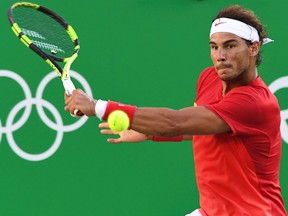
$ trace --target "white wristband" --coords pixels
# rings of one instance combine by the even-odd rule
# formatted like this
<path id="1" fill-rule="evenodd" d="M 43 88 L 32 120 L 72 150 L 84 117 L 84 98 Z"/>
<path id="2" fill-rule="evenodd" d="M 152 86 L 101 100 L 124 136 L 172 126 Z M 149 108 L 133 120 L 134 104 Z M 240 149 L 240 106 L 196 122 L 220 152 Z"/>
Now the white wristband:
<path id="1" fill-rule="evenodd" d="M 98 117 L 101 121 L 105 113 L 108 102 L 103 100 L 99 100 L 101 99 L 97 100 L 95 107 L 95 112 L 97 117 Z"/>

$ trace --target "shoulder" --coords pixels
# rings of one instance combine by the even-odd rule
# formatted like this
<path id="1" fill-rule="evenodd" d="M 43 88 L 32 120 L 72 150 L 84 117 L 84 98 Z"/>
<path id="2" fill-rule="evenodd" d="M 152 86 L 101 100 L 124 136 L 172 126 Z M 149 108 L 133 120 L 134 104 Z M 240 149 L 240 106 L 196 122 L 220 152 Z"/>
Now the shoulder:
<path id="1" fill-rule="evenodd" d="M 253 101 L 258 103 L 259 105 L 259 102 L 262 102 L 267 104 L 268 101 L 272 101 L 276 103 L 278 102 L 276 96 L 270 91 L 268 87 L 260 77 L 258 77 L 258 78 L 251 82 L 249 85 L 236 88 L 232 90 L 227 94 L 236 95 L 240 95 L 244 98 L 247 98 L 247 100 Z"/>
<path id="2" fill-rule="evenodd" d="M 224 97 L 223 102 L 230 105 L 229 110 L 234 110 L 237 115 L 242 116 L 241 118 L 245 119 L 249 122 L 250 121 L 257 122 L 263 124 L 267 124 L 271 121 L 278 122 L 280 117 L 280 107 L 277 99 L 275 95 L 271 92 L 267 86 L 259 76 L 258 78 L 246 86 L 239 87 L 232 90 Z M 246 116 L 247 118 L 243 117 Z M 242 111 L 245 110 L 245 112 Z"/>
<path id="3" fill-rule="evenodd" d="M 200 74 L 199 78 L 204 78 L 213 76 L 217 75 L 217 73 L 214 66 L 210 66 L 210 67 L 205 68 Z"/>
<path id="4" fill-rule="evenodd" d="M 214 80 L 220 79 L 219 78 L 214 66 L 212 66 L 205 68 L 200 74 L 198 80 L 198 86 L 207 81 L 210 83 Z"/>

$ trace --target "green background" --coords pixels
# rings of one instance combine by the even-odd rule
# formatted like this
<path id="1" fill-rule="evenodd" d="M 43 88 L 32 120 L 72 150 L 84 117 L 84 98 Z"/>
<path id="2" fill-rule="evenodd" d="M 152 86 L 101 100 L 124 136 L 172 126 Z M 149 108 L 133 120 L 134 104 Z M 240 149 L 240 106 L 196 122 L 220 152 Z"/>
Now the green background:
<path id="1" fill-rule="evenodd" d="M 195 86 L 198 76 L 202 69 L 211 65 L 208 40 L 211 21 L 221 8 L 233 3 L 237 3 L 252 9 L 267 26 L 269 35 L 275 42 L 263 47 L 263 63 L 259 68 L 259 72 L 268 85 L 278 78 L 287 76 L 287 46 L 288 30 L 286 17 L 288 4 L 287 0 L 262 1 L 198 0 L 62 0 L 37 0 L 33 2 L 41 4 L 59 13 L 74 27 L 80 39 L 81 48 L 79 57 L 71 68 L 81 74 L 89 82 L 94 98 L 109 99 L 139 106 L 169 107 L 176 109 L 193 105 L 195 94 Z M 55 154 L 45 160 L 39 161 L 28 161 L 15 154 L 9 146 L 5 133 L 0 136 L 0 215 L 14 216 L 19 215 L 40 216 L 76 215 L 119 216 L 170 216 L 183 215 L 199 207 L 198 193 L 195 181 L 193 157 L 190 140 L 179 143 L 159 143 L 147 142 L 135 144 L 127 143 L 113 145 L 106 142 L 107 137 L 100 134 L 98 127 L 99 120 L 95 117 L 90 119 L 78 130 L 64 133 L 61 145 Z M 0 35 L 1 59 L 0 70 L 9 70 L 18 73 L 29 85 L 33 98 L 39 83 L 51 70 L 41 59 L 19 42 L 10 29 L 7 18 L 7 9 L 15 1 L 4 0 L 0 2 Z M 46 126 L 38 116 L 35 105 L 29 119 L 19 130 L 13 132 L 14 138 L 21 148 L 27 152 L 35 154 L 48 150 L 57 133 Z M 8 78 L 0 77 L 0 112 L 1 126 L 5 126 L 10 110 L 24 98 L 23 92 L 16 82 Z M 77 121 L 64 111 L 63 88 L 59 80 L 55 79 L 45 89 L 44 98 L 56 107 L 65 125 Z M 286 207 L 288 209 L 288 144 L 283 139 L 283 151 L 280 180 Z M 288 89 L 283 88 L 276 93 L 283 112 L 288 109 L 287 97 Z M 286 116 L 286 134 L 288 121 Z M 75 81 L 76 86 L 82 87 Z"/>

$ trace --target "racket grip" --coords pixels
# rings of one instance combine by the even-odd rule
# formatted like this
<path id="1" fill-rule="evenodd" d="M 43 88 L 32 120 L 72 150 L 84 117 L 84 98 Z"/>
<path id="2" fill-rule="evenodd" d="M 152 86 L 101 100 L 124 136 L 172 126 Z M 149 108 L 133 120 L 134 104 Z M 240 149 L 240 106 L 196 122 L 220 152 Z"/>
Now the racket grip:
<path id="1" fill-rule="evenodd" d="M 66 93 L 68 96 L 71 96 L 74 90 L 76 89 L 73 83 L 70 78 L 66 78 L 62 80 L 63 85 Z M 71 113 L 69 114 L 73 117 L 78 117 L 83 115 L 83 114 L 81 115 L 81 112 L 77 109 L 75 109 L 73 114 Z M 76 114 L 80 112 L 79 116 Z"/>
<path id="2" fill-rule="evenodd" d="M 73 83 L 70 78 L 66 78 L 62 80 L 63 85 L 67 95 L 69 96 L 72 95 L 72 94 L 75 89 L 75 87 Z"/>

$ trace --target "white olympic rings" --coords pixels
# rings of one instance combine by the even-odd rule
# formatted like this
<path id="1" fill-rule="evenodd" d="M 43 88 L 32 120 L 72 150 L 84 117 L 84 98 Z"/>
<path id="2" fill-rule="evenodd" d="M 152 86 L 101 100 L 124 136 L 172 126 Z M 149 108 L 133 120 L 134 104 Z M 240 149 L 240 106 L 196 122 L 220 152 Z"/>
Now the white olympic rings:
<path id="1" fill-rule="evenodd" d="M 288 76 L 283 76 L 285 77 L 281 77 L 272 82 L 269 86 L 270 91 L 274 94 L 279 90 L 284 88 L 288 88 Z M 288 109 L 284 110 L 281 110 L 281 132 L 283 140 L 288 144 L 288 122 L 287 124 L 288 116 Z"/>
<path id="2" fill-rule="evenodd" d="M 54 71 L 51 72 L 43 78 L 38 87 L 36 91 L 36 97 L 32 98 L 29 86 L 21 76 L 14 72 L 6 70 L 0 70 L 0 77 L 6 77 L 10 78 L 14 80 L 21 86 L 25 96 L 25 99 L 16 104 L 12 109 L 8 115 L 7 119 L 6 126 L 2 125 L 1 118 L 0 121 L 0 142 L 1 142 L 3 134 L 6 134 L 7 140 L 12 150 L 19 156 L 24 159 L 31 161 L 38 161 L 46 159 L 53 155 L 59 147 L 62 141 L 64 132 L 69 132 L 75 130 L 79 128 L 87 121 L 88 117 L 84 116 L 76 120 L 76 122 L 69 125 L 63 125 L 63 122 L 61 116 L 58 111 L 51 103 L 46 100 L 42 98 L 44 90 L 47 85 L 51 80 L 55 78 L 59 78 Z M 25 124 L 29 117 L 31 113 L 32 109 L 32 105 L 36 105 L 36 109 L 40 118 L 48 127 L 57 132 L 56 138 L 54 142 L 49 149 L 42 153 L 38 154 L 34 154 L 28 153 L 22 150 L 17 144 L 13 136 L 13 132 L 19 129 Z M 85 92 L 92 97 L 92 92 L 90 87 L 88 83 L 81 75 L 74 71 L 70 71 L 72 77 L 78 80 L 83 87 Z M 56 122 L 51 121 L 47 116 L 44 111 L 43 107 L 49 110 L 55 119 Z M 24 108 L 24 112 L 17 122 L 13 122 L 18 112 Z"/>
<path id="3" fill-rule="evenodd" d="M 40 83 L 37 89 L 35 98 L 33 98 L 29 87 L 25 80 L 21 76 L 14 72 L 6 70 L 0 70 L 0 77 L 7 77 L 13 79 L 21 86 L 26 98 L 14 106 L 8 115 L 6 125 L 4 127 L 0 118 L 0 141 L 1 143 L 3 134 L 6 134 L 7 140 L 12 150 L 21 158 L 31 161 L 40 161 L 48 158 L 54 154 L 60 146 L 63 139 L 64 132 L 68 132 L 73 131 L 81 127 L 88 119 L 86 116 L 78 119 L 75 123 L 68 125 L 64 125 L 61 117 L 57 109 L 49 102 L 42 98 L 45 88 L 52 79 L 58 78 L 57 74 L 53 71 L 44 77 Z M 39 154 L 33 154 L 23 151 L 17 144 L 12 133 L 21 128 L 27 122 L 32 110 L 32 105 L 36 105 L 36 109 L 40 118 L 48 127 L 57 132 L 57 134 L 54 142 L 50 148 L 44 152 Z M 274 93 L 283 88 L 288 88 L 288 76 L 280 77 L 269 85 L 269 89 Z M 281 132 L 283 140 L 288 144 L 288 125 L 286 120 L 288 119 L 288 110 L 281 110 Z M 83 86 L 84 90 L 88 95 L 92 96 L 92 92 L 88 83 L 81 75 L 74 71 L 71 71 L 71 75 Z M 43 107 L 49 110 L 54 117 L 56 122 L 51 121 L 44 112 Z M 14 122 L 17 113 L 24 108 L 24 112 L 17 122 Z"/>

